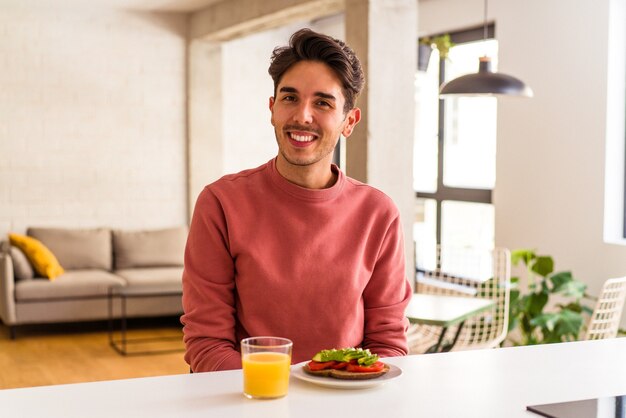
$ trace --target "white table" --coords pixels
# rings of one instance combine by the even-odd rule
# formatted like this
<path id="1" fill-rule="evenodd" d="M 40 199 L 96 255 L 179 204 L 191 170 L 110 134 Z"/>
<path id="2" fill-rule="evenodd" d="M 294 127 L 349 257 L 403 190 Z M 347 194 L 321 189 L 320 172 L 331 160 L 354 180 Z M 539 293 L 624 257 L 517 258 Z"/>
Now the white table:
<path id="1" fill-rule="evenodd" d="M 492 308 L 495 304 L 494 300 L 479 298 L 415 293 L 405 311 L 407 317 L 411 323 L 439 326 L 442 330 L 439 338 L 436 344 L 429 348 L 427 352 L 432 353 L 442 351 L 450 351 L 456 343 L 466 319 Z M 449 344 L 442 345 L 444 338 L 449 327 L 454 325 L 458 325 L 453 341 Z"/>
<path id="2" fill-rule="evenodd" d="M 319 387 L 292 379 L 289 396 L 278 400 L 268 401 L 247 400 L 241 393 L 241 371 L 235 371 L 172 376 L 6 390 L 0 391 L 0 410 L 3 417 L 104 417 L 108 418 L 131 417 L 247 417 L 298 418 L 366 417 L 491 418 L 539 418 L 524 409 L 530 405 L 626 394 L 626 338 L 550 345 L 456 352 L 395 358 L 385 360 L 402 368 L 404 375 L 379 387 L 361 390 L 338 390 Z"/>

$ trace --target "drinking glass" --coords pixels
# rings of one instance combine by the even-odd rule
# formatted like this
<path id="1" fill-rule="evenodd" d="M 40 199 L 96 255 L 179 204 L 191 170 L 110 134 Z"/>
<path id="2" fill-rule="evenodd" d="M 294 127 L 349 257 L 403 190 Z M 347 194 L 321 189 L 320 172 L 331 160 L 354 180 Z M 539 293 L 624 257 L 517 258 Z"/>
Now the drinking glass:
<path id="1" fill-rule="evenodd" d="M 241 341 L 242 366 L 243 370 L 243 392 L 246 397 L 253 399 L 268 399 L 279 398 L 287 395 L 291 360 L 291 355 L 293 343 L 287 338 L 263 336 L 246 338 Z"/>

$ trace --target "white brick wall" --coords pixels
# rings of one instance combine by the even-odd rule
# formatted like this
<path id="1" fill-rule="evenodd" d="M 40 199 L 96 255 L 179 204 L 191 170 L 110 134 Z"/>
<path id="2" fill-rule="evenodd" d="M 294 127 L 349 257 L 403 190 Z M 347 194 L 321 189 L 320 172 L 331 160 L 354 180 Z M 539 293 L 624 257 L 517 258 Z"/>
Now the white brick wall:
<path id="1" fill-rule="evenodd" d="M 1 10 L 0 16 L 0 235 L 9 231 L 22 232 L 27 226 L 107 226 L 123 228 L 148 228 L 184 224 L 186 219 L 185 72 L 187 22 L 183 15 L 96 10 L 42 10 L 27 7 Z"/>

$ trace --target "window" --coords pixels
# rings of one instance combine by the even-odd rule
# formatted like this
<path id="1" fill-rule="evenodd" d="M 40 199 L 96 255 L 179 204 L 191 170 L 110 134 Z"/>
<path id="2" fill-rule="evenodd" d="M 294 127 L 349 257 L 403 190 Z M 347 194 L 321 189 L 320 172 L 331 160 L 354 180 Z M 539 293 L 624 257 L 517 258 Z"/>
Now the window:
<path id="1" fill-rule="evenodd" d="M 433 50 L 427 70 L 417 72 L 415 81 L 416 101 L 416 136 L 414 148 L 414 188 L 416 192 L 416 220 L 414 224 L 415 251 L 418 270 L 429 270 L 434 263 L 437 243 L 448 246 L 469 246 L 483 248 L 494 248 L 494 208 L 492 204 L 492 190 L 495 186 L 496 128 L 497 104 L 496 99 L 491 97 L 466 97 L 438 99 L 439 84 L 464 74 L 476 72 L 478 68 L 478 58 L 483 55 L 491 56 L 494 67 L 497 66 L 497 41 L 493 38 L 494 28 L 492 24 L 489 28 L 487 39 L 483 39 L 483 27 L 450 34 L 453 45 L 449 51 L 448 59 L 441 59 L 438 49 Z"/>
<path id="2" fill-rule="evenodd" d="M 626 135 L 622 139 L 624 142 L 624 151 L 622 163 L 624 172 L 623 185 L 623 196 L 622 209 L 623 213 L 622 224 L 622 238 L 626 239 Z M 626 134 L 626 111 L 624 113 L 623 130 L 622 132 Z M 624 106 L 625 111 L 626 110 L 626 106 Z M 625 93 L 626 95 L 626 88 Z"/>
<path id="3" fill-rule="evenodd" d="M 608 24 L 608 37 L 606 70 L 607 68 L 606 101 L 605 168 L 604 175 L 604 229 L 603 234 L 604 242 L 623 246 L 626 245 L 626 28 L 624 24 L 626 16 L 626 2 L 614 2 L 616 7 L 610 14 Z"/>

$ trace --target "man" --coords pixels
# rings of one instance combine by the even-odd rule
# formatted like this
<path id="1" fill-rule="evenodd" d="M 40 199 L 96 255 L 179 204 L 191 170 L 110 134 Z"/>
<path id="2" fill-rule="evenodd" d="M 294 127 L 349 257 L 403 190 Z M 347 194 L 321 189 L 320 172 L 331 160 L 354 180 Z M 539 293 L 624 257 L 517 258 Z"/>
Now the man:
<path id="1" fill-rule="evenodd" d="M 404 272 L 404 256 L 399 212 L 391 200 L 380 191 L 345 176 L 332 162 L 332 153 L 340 135 L 349 137 L 361 116 L 355 102 L 364 82 L 361 66 L 353 51 L 342 42 L 304 28 L 292 35 L 289 46 L 274 49 L 269 72 L 274 81 L 274 95 L 268 101 L 279 150 L 277 157 L 257 168 L 226 176 L 205 188 L 198 197 L 187 242 L 183 280 L 184 338 L 187 349 L 185 358 L 194 372 L 242 368 L 238 342 L 244 337 L 267 335 L 285 337 L 294 341 L 292 361 L 296 363 L 309 359 L 318 351 L 331 348 L 364 347 L 382 356 L 397 356 L 407 354 L 405 308 L 412 293 Z"/>

